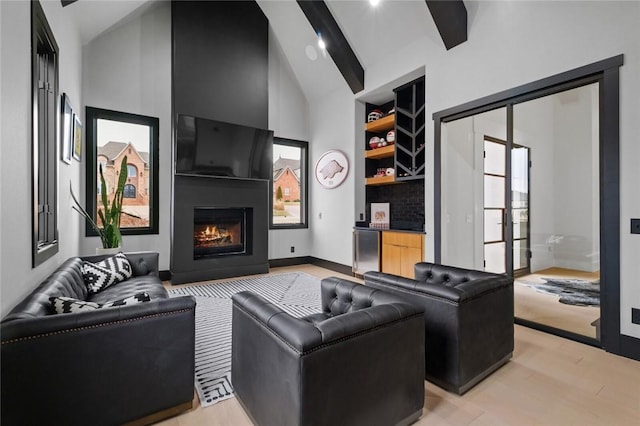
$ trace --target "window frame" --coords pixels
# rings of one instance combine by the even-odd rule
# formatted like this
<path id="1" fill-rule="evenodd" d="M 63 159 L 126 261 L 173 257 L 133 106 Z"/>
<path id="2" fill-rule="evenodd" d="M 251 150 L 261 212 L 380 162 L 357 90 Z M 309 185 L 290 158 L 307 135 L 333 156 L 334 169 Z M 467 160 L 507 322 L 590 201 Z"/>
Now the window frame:
<path id="1" fill-rule="evenodd" d="M 273 207 L 273 203 L 274 199 L 273 194 L 274 189 L 273 170 L 269 185 L 270 194 L 269 197 L 269 230 L 292 229 L 308 229 L 309 225 L 308 216 L 308 176 L 309 164 L 308 165 L 309 152 L 308 142 L 304 141 L 284 138 L 274 136 L 273 141 L 273 145 L 280 145 L 300 148 L 301 152 L 300 191 L 300 195 L 301 223 L 289 224 L 274 224 Z"/>
<path id="2" fill-rule="evenodd" d="M 32 109 L 31 121 L 32 138 L 32 267 L 37 267 L 59 251 L 58 226 L 58 153 L 57 155 L 59 121 L 61 116 L 59 112 L 59 49 L 40 3 L 35 1 L 31 3 L 31 73 L 32 91 L 31 95 Z M 39 58 L 41 54 L 47 54 L 52 56 L 47 66 L 51 68 L 53 83 L 47 78 L 45 90 L 49 92 L 43 106 L 40 99 L 39 68 Z M 40 213 L 48 213 L 44 226 L 45 239 L 40 238 L 43 231 L 40 225 Z"/>
<path id="3" fill-rule="evenodd" d="M 142 125 L 150 126 L 149 168 L 151 175 L 149 181 L 149 227 L 129 227 L 121 228 L 121 235 L 140 235 L 159 234 L 159 170 L 158 166 L 159 152 L 159 118 L 87 106 L 85 109 L 87 158 L 86 171 L 86 188 L 85 199 L 87 212 L 92 215 L 93 219 L 98 220 L 95 216 L 98 192 L 97 187 L 98 160 L 97 155 L 97 120 L 102 119 Z M 86 221 L 85 236 L 98 236 L 88 221 Z M 136 195 L 139 189 L 136 188 Z"/>

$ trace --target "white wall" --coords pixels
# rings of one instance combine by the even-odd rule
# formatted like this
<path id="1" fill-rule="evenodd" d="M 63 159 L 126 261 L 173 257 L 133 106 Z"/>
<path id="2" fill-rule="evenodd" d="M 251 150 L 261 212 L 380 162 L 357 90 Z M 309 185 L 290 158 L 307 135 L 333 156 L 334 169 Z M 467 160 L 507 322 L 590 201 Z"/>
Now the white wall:
<path id="1" fill-rule="evenodd" d="M 475 216 L 476 206 L 474 181 L 482 177 L 481 170 L 476 169 L 475 160 L 476 142 L 473 129 L 474 117 L 466 117 L 443 125 L 442 138 L 442 157 L 443 161 L 442 174 L 442 263 L 455 266 L 474 269 L 476 265 L 474 257 L 476 245 L 482 247 L 482 240 L 476 241 L 474 238 L 476 233 L 473 220 Z M 482 228 L 482 220 L 476 223 L 478 227 Z M 482 150 L 482 141 L 478 149 Z"/>
<path id="2" fill-rule="evenodd" d="M 31 172 L 31 65 L 30 2 L 4 2 L 0 3 L 0 61 L 2 69 L 0 127 L 1 142 L 0 171 L 1 188 L 0 203 L 2 210 L 0 225 L 0 256 L 3 265 L 0 272 L 1 308 L 0 316 L 4 316 L 13 306 L 67 258 L 78 253 L 79 218 L 65 211 L 70 199 L 68 188 L 70 180 L 76 188 L 80 181 L 80 163 L 73 160 L 71 165 L 58 161 L 59 196 L 58 219 L 59 241 L 59 252 L 36 268 L 32 268 L 31 253 Z M 81 112 L 80 104 L 82 93 L 80 82 L 81 64 L 81 48 L 76 28 L 62 12 L 61 2 L 41 2 L 59 49 L 59 93 L 68 93 L 76 111 Z"/>
<path id="3" fill-rule="evenodd" d="M 307 101 L 275 36 L 270 27 L 269 36 L 269 129 L 273 130 L 275 136 L 290 139 L 300 140 L 309 142 L 309 107 Z M 269 248 L 268 255 L 269 259 L 286 258 L 311 255 L 313 244 L 311 230 L 307 229 L 282 229 L 269 231 Z M 291 246 L 295 247 L 295 253 L 290 252 Z M 310 160 L 310 168 L 314 165 Z M 310 179 L 313 174 L 309 174 Z"/>
<path id="4" fill-rule="evenodd" d="M 640 2 L 538 2 L 532 1 L 516 2 L 466 1 L 469 14 L 469 30 L 468 41 L 448 51 L 425 38 L 398 50 L 392 61 L 387 56 L 367 69 L 367 84 L 380 85 L 383 80 L 395 78 L 399 69 L 408 70 L 424 64 L 426 68 L 426 81 L 427 117 L 435 112 L 619 54 L 625 54 L 625 65 L 620 68 L 621 227 L 621 330 L 623 334 L 640 337 L 640 326 L 630 323 L 631 307 L 640 305 L 640 288 L 637 284 L 640 268 L 637 255 L 640 251 L 640 237 L 629 234 L 629 218 L 640 216 L 640 199 L 637 195 L 637 184 L 640 180 L 640 170 L 635 159 L 640 158 L 640 146 L 637 142 L 637 136 L 640 132 L 640 122 L 637 118 L 640 110 L 640 30 Z M 426 259 L 433 259 L 433 205 L 428 201 L 433 199 L 433 175 L 429 173 L 425 181 L 426 209 Z M 433 123 L 428 120 L 427 161 L 428 171 L 433 169 Z"/>
<path id="5" fill-rule="evenodd" d="M 313 243 L 312 256 L 350 266 L 352 262 L 352 229 L 354 225 L 355 193 L 355 184 L 363 185 L 362 176 L 355 176 L 353 169 L 354 155 L 362 155 L 362 148 L 356 152 L 355 146 L 360 148 L 362 144 L 356 144 L 354 122 L 362 124 L 362 117 L 355 117 L 355 104 L 353 95 L 345 83 L 344 88 L 338 89 L 317 100 L 310 102 L 311 131 L 310 158 L 311 168 L 323 153 L 329 150 L 338 149 L 344 152 L 349 160 L 350 170 L 348 177 L 340 186 L 333 189 L 323 188 L 313 177 L 315 173 L 310 173 L 310 186 L 311 198 L 310 221 Z"/>
<path id="6" fill-rule="evenodd" d="M 159 119 L 159 235 L 124 235 L 123 248 L 127 251 L 151 250 L 160 252 L 159 266 L 160 270 L 168 270 L 170 264 L 171 160 L 172 156 L 171 119 L 171 6 L 169 2 L 157 2 L 140 16 L 127 20 L 122 24 L 102 34 L 83 47 L 83 71 L 82 78 L 84 97 L 83 107 L 88 106 L 155 117 Z M 84 237 L 84 223 L 80 223 L 82 230 L 80 253 L 93 253 L 100 244 L 98 237 Z M 84 177 L 83 186 L 78 192 L 84 195 Z"/>

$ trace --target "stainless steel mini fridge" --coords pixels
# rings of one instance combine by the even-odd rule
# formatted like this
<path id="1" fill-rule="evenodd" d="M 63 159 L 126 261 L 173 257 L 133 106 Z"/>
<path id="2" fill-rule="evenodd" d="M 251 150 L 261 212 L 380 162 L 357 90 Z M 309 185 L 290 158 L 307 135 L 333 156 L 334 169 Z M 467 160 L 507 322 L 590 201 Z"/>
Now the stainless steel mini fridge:
<path id="1" fill-rule="evenodd" d="M 380 260 L 379 256 L 380 250 L 380 232 L 377 230 L 361 229 L 354 229 L 353 234 L 353 247 L 354 249 L 352 270 L 354 274 L 361 275 L 368 271 L 380 271 Z"/>

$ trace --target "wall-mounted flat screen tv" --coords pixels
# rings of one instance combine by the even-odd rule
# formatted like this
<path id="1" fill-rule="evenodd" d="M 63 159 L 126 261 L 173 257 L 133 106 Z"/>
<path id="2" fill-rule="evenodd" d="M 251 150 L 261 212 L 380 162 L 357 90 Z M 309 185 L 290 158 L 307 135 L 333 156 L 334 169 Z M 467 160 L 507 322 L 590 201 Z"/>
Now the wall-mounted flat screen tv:
<path id="1" fill-rule="evenodd" d="M 223 177 L 269 180 L 272 176 L 272 161 L 273 131 L 225 122 L 180 114 L 177 121 L 176 138 L 176 173 Z"/>

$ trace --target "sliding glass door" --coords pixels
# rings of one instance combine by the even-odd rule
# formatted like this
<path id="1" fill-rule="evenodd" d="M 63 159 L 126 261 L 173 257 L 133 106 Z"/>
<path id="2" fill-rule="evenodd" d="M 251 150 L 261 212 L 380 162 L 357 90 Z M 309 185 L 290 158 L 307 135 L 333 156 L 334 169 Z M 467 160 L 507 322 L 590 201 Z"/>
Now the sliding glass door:
<path id="1" fill-rule="evenodd" d="M 599 97 L 598 84 L 594 83 L 513 105 L 512 193 L 514 225 L 513 238 L 516 314 L 517 318 L 599 340 L 600 314 L 600 260 Z M 516 210 L 516 200 L 520 195 L 518 191 L 528 186 L 531 193 L 531 214 L 525 214 L 532 222 L 516 227 L 517 217 L 523 210 Z M 531 240 L 530 269 L 523 274 L 517 274 L 518 258 L 523 256 L 517 236 L 529 231 Z M 524 169 L 524 161 L 531 161 L 530 181 L 524 182 L 525 174 L 516 178 L 516 169 Z M 532 157 L 516 148 L 518 142 L 531 147 Z"/>
<path id="2" fill-rule="evenodd" d="M 599 339 L 599 234 L 599 104 L 598 83 L 594 83 L 442 123 L 441 134 L 441 263 L 467 268 L 511 275 L 515 277 L 516 318 L 595 339 Z"/>

